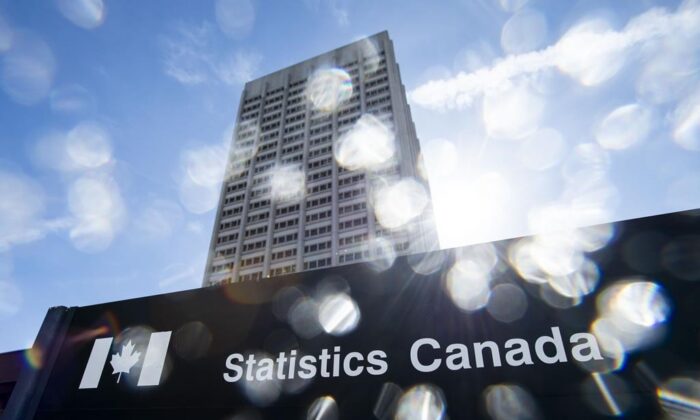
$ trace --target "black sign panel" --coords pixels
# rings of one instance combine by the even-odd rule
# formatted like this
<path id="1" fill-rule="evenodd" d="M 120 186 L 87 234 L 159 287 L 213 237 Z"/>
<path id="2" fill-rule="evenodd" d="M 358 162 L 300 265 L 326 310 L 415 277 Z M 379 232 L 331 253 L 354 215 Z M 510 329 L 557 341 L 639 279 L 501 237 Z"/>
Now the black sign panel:
<path id="1" fill-rule="evenodd" d="M 692 404 L 677 402 L 700 397 L 677 384 L 688 384 L 699 365 L 700 297 L 700 217 L 687 212 L 635 220 L 558 235 L 510 240 L 464 248 L 315 271 L 252 282 L 187 291 L 74 309 L 37 411 L 37 418 L 244 418 L 468 418 L 473 417 L 514 418 L 515 414 L 557 418 L 588 418 L 605 415 L 656 416 L 662 410 L 692 410 Z"/>

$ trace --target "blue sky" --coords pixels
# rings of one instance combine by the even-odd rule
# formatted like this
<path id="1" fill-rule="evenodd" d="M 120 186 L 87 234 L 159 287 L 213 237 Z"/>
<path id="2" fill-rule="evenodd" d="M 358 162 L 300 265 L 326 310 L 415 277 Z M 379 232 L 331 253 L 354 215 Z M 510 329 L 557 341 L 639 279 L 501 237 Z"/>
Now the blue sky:
<path id="1" fill-rule="evenodd" d="M 700 2 L 468 0 L 434 2 L 342 0 L 256 1 L 252 0 L 119 2 L 106 0 L 0 2 L 0 352 L 30 346 L 48 307 L 84 305 L 191 288 L 200 285 L 213 222 L 222 157 L 227 148 L 243 83 L 378 31 L 387 30 L 393 40 L 428 170 L 442 247 L 448 247 L 523 235 L 554 226 L 583 225 L 700 207 L 700 87 L 699 82 Z"/>

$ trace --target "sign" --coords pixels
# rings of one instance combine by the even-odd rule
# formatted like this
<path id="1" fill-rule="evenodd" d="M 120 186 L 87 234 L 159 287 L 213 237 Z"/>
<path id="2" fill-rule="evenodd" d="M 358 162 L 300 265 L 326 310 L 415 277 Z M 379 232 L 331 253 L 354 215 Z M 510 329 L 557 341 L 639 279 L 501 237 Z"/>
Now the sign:
<path id="1" fill-rule="evenodd" d="M 508 418 L 517 413 L 556 418 L 590 418 L 612 414 L 645 415 L 675 408 L 671 382 L 700 365 L 698 333 L 700 329 L 698 262 L 692 257 L 700 245 L 700 217 L 679 212 L 556 235 L 519 239 L 314 271 L 253 282 L 221 286 L 70 309 L 63 323 L 64 333 L 50 345 L 56 354 L 37 397 L 36 418 L 234 418 L 386 418 Z"/>

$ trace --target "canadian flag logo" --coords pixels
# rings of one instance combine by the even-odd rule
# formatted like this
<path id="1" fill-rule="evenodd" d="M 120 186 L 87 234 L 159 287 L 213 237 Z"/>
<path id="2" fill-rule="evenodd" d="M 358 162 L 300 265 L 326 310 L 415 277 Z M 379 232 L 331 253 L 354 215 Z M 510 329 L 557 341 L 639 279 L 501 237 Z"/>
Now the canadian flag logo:
<path id="1" fill-rule="evenodd" d="M 171 331 L 151 333 L 146 350 L 138 380 L 137 386 L 154 386 L 159 385 L 171 335 Z M 78 389 L 92 389 L 97 388 L 105 365 L 112 349 L 113 337 L 106 337 L 95 340 Z M 110 361 L 113 375 L 117 375 L 115 382 L 119 383 L 123 374 L 129 374 L 132 367 L 141 361 L 141 352 L 135 350 L 134 344 L 129 340 L 121 346 L 118 352 L 112 354 Z"/>

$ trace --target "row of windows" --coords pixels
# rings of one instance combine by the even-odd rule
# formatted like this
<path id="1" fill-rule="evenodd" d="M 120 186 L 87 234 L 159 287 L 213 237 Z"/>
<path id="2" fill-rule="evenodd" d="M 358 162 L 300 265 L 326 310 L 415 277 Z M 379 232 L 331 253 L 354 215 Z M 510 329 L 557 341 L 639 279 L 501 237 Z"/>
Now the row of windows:
<path id="1" fill-rule="evenodd" d="M 308 239 L 318 236 L 330 233 L 331 232 L 331 228 L 330 224 L 325 226 L 321 226 L 317 228 L 313 228 L 305 230 L 305 238 Z"/>
<path id="2" fill-rule="evenodd" d="M 224 201 L 224 205 L 226 205 L 243 200 L 245 194 L 239 194 L 237 195 L 229 197 L 226 197 Z"/>
<path id="3" fill-rule="evenodd" d="M 274 252 L 270 255 L 272 260 L 276 260 L 293 257 L 297 255 L 297 249 L 295 248 L 291 248 L 293 249 L 290 249 Z"/>
<path id="4" fill-rule="evenodd" d="M 340 237 L 338 243 L 341 247 L 350 245 L 355 244 L 359 244 L 366 243 L 368 239 L 368 233 L 363 233 L 345 237 Z"/>
<path id="5" fill-rule="evenodd" d="M 247 105 L 253 102 L 257 101 L 261 99 L 261 96 L 259 95 L 255 96 L 250 98 L 244 99 L 244 105 Z M 256 104 L 256 106 L 259 106 L 259 104 Z"/>
<path id="6" fill-rule="evenodd" d="M 268 225 L 263 225 L 265 226 L 261 226 L 249 229 L 246 230 L 245 235 L 246 238 L 256 236 L 262 234 L 267 233 L 268 229 Z"/>
<path id="7" fill-rule="evenodd" d="M 304 270 L 306 270 L 324 267 L 332 265 L 331 264 L 331 259 L 332 258 L 329 257 L 320 259 L 316 260 L 306 261 L 304 263 Z"/>
<path id="8" fill-rule="evenodd" d="M 239 279 L 239 281 L 243 282 L 246 281 L 251 281 L 258 280 L 262 279 L 262 272 L 252 272 L 254 273 L 249 273 L 241 275 Z"/>
<path id="9" fill-rule="evenodd" d="M 388 82 L 388 78 L 389 77 L 385 76 L 371 81 L 367 81 L 365 84 L 365 88 L 370 88 L 386 82 Z M 384 70 L 384 74 L 386 72 L 385 68 Z"/>
<path id="10" fill-rule="evenodd" d="M 284 164 L 290 164 L 300 162 L 304 159 L 302 153 L 298 153 L 300 154 L 289 157 L 285 157 L 280 160 Z"/>
<path id="11" fill-rule="evenodd" d="M 269 142 L 265 143 L 258 149 L 258 153 L 265 152 L 269 150 L 276 149 L 278 142 L 274 141 L 276 142 Z"/>
<path id="12" fill-rule="evenodd" d="M 296 241 L 298 238 L 298 233 L 294 232 L 296 233 L 292 233 L 285 235 L 280 236 L 273 238 L 273 244 L 276 245 L 285 243 L 293 241 Z"/>
<path id="13" fill-rule="evenodd" d="M 256 186 L 265 183 L 270 180 L 271 176 L 266 176 L 253 178 L 252 182 L 252 186 Z"/>
<path id="14" fill-rule="evenodd" d="M 314 194 L 316 193 L 330 190 L 332 188 L 332 184 L 330 182 L 310 187 L 306 190 L 308 194 Z"/>
<path id="15" fill-rule="evenodd" d="M 303 149 L 304 145 L 303 143 L 300 143 L 284 148 L 282 151 L 283 154 L 290 154 L 298 151 Z"/>
<path id="16" fill-rule="evenodd" d="M 332 213 L 330 209 L 326 211 L 318 212 L 319 213 L 307 214 L 306 217 L 306 223 L 309 223 L 330 218 Z"/>
<path id="17" fill-rule="evenodd" d="M 291 136 L 285 136 L 283 139 L 283 145 L 286 145 L 302 139 L 304 138 L 304 134 L 305 133 L 301 132 Z"/>
<path id="18" fill-rule="evenodd" d="M 257 155 L 255 159 L 255 163 L 260 162 L 275 158 L 276 156 L 276 151 L 272 151 L 267 153 Z"/>
<path id="19" fill-rule="evenodd" d="M 303 128 L 305 124 L 303 121 L 299 123 L 298 123 L 295 125 L 285 127 L 284 132 L 286 134 L 294 132 Z"/>
<path id="20" fill-rule="evenodd" d="M 333 159 L 332 157 L 329 157 L 315 161 L 307 163 L 307 169 L 310 170 L 317 168 L 318 168 L 329 165 L 332 163 Z"/>
<path id="21" fill-rule="evenodd" d="M 280 126 L 280 122 L 278 120 L 277 122 L 273 122 L 262 126 L 261 129 L 262 132 L 266 132 L 277 128 Z"/>
<path id="22" fill-rule="evenodd" d="M 333 146 L 329 145 L 324 147 L 316 149 L 311 151 L 308 155 L 309 158 L 313 158 L 322 155 L 330 153 L 332 149 L 332 147 Z"/>
<path id="23" fill-rule="evenodd" d="M 240 214 L 242 211 L 242 207 L 235 207 L 237 208 L 227 209 L 222 212 L 221 217 L 222 219 L 228 217 L 229 217 Z"/>
<path id="24" fill-rule="evenodd" d="M 268 199 L 264 200 L 262 200 L 250 203 L 248 207 L 249 211 L 260 208 L 264 208 L 270 205 L 271 201 Z"/>
<path id="25" fill-rule="evenodd" d="M 238 233 L 233 233 L 228 235 L 220 236 L 217 239 L 217 245 L 220 244 L 224 244 L 229 242 L 236 241 L 238 238 Z"/>
<path id="26" fill-rule="evenodd" d="M 364 195 L 365 191 L 365 187 L 363 185 L 363 187 L 339 193 L 338 197 L 339 201 L 344 201 L 357 197 Z"/>
<path id="27" fill-rule="evenodd" d="M 326 250 L 331 249 L 331 241 L 326 241 L 324 242 L 316 243 L 304 246 L 304 252 L 305 254 Z"/>
<path id="28" fill-rule="evenodd" d="M 364 258 L 368 258 L 369 256 L 369 252 L 367 251 L 354 251 L 356 252 L 352 252 L 345 254 L 341 254 L 338 259 L 339 263 L 343 263 L 362 260 L 364 256 Z"/>
<path id="29" fill-rule="evenodd" d="M 271 187 L 263 187 L 265 188 L 256 189 L 251 191 L 250 196 L 251 198 L 255 198 L 260 196 L 268 194 L 271 191 Z"/>
<path id="30" fill-rule="evenodd" d="M 246 187 L 246 183 L 244 182 L 240 183 L 231 185 L 228 185 L 226 189 L 226 193 L 232 193 L 240 190 L 244 190 Z"/>
<path id="31" fill-rule="evenodd" d="M 323 144 L 332 140 L 332 135 L 330 134 L 326 134 L 326 135 L 316 138 L 310 140 L 309 143 L 309 147 L 313 146 Z"/>
<path id="32" fill-rule="evenodd" d="M 222 231 L 234 228 L 240 226 L 241 222 L 241 220 L 240 219 L 236 219 L 234 220 L 220 223 L 219 230 Z"/>
<path id="33" fill-rule="evenodd" d="M 255 256 L 250 258 L 240 260 L 240 267 L 245 267 L 262 263 L 264 259 L 264 256 L 260 255 L 259 256 Z"/>
<path id="34" fill-rule="evenodd" d="M 274 227 L 275 231 L 292 227 L 297 226 L 298 226 L 299 222 L 299 219 L 295 218 L 294 219 L 290 219 L 282 221 L 275 223 Z"/>
<path id="35" fill-rule="evenodd" d="M 364 180 L 365 178 L 365 174 L 361 173 L 362 174 L 357 174 L 350 177 L 343 178 L 338 180 L 338 186 L 344 186 L 354 184 Z"/>
<path id="36" fill-rule="evenodd" d="M 307 182 L 312 182 L 326 178 L 331 176 L 332 175 L 332 171 L 331 169 L 327 169 L 327 170 L 320 171 L 309 175 L 307 178 Z"/>
<path id="37" fill-rule="evenodd" d="M 307 201 L 306 206 L 309 209 L 313 208 L 327 204 L 329 204 L 333 201 L 331 196 L 324 196 L 315 199 L 309 200 Z"/>
<path id="38" fill-rule="evenodd" d="M 216 250 L 215 257 L 216 258 L 223 257 L 227 257 L 235 254 L 236 250 L 236 247 L 229 247 L 231 248 L 220 249 Z"/>
<path id="39" fill-rule="evenodd" d="M 224 264 L 220 265 L 216 265 L 212 267 L 212 273 L 217 273 L 225 271 L 229 271 L 230 272 L 233 268 L 234 262 Z"/>
<path id="40" fill-rule="evenodd" d="M 282 267 L 271 269 L 270 274 L 272 276 L 277 276 L 285 274 L 292 273 L 296 271 L 296 265 L 295 264 Z"/>
<path id="41" fill-rule="evenodd" d="M 276 215 L 278 216 L 296 212 L 300 209 L 300 205 L 299 204 L 295 204 L 290 206 L 278 208 L 276 210 Z"/>
<path id="42" fill-rule="evenodd" d="M 254 170 L 254 174 L 258 174 L 266 171 L 270 169 L 274 166 L 274 162 L 270 162 L 259 166 L 256 165 L 255 169 Z"/>
<path id="43" fill-rule="evenodd" d="M 266 123 L 273 120 L 277 119 L 281 116 L 281 112 L 277 112 L 277 113 L 267 115 L 261 119 L 261 123 Z"/>
<path id="44" fill-rule="evenodd" d="M 331 131 L 332 127 L 331 123 L 326 125 L 321 126 L 309 130 L 309 135 L 313 135 L 321 133 L 327 131 Z"/>
<path id="45" fill-rule="evenodd" d="M 366 202 L 361 202 L 357 203 L 341 206 L 338 209 L 339 216 L 340 215 L 348 214 L 366 209 Z"/>
<path id="46" fill-rule="evenodd" d="M 367 216 L 362 217 L 350 220 L 344 221 L 338 223 L 338 229 L 341 231 L 361 226 L 367 225 Z"/>
<path id="47" fill-rule="evenodd" d="M 259 240 L 261 241 L 257 241 L 249 243 L 244 244 L 241 251 L 245 252 L 254 250 L 264 248 L 266 247 L 267 241 L 265 240 Z"/>

